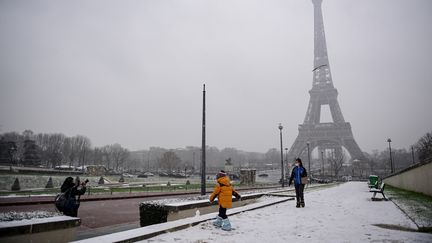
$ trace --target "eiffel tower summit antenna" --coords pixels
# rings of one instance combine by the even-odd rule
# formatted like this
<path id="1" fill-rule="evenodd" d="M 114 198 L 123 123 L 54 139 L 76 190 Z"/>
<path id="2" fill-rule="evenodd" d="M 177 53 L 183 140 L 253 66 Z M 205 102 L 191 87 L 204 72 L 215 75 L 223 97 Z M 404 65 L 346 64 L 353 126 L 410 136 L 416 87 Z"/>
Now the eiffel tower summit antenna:
<path id="1" fill-rule="evenodd" d="M 318 148 L 318 155 L 322 157 L 325 151 L 331 150 L 333 154 L 337 156 L 341 154 L 344 147 L 349 153 L 352 160 L 360 160 L 364 161 L 365 158 L 363 153 L 354 139 L 350 123 L 345 121 L 337 99 L 338 93 L 337 89 L 334 87 L 328 58 L 321 5 L 323 0 L 312 0 L 314 7 L 314 59 L 312 71 L 313 75 L 312 89 L 309 91 L 310 99 L 306 115 L 303 124 L 299 125 L 299 133 L 288 153 L 288 158 L 292 159 L 305 156 L 307 152 L 307 144 L 309 143 L 310 149 Z M 333 122 L 320 123 L 321 113 L 321 106 L 328 105 L 330 109 L 331 115 Z"/>

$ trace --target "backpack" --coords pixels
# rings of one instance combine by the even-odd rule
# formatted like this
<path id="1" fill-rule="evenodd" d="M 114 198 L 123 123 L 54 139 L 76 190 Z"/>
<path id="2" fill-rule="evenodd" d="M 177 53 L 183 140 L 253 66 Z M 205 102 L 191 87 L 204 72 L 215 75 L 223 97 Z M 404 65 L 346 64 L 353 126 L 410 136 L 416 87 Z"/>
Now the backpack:
<path id="1" fill-rule="evenodd" d="M 67 193 L 73 188 L 71 188 L 62 193 L 57 194 L 54 201 L 55 201 L 55 205 L 57 209 L 61 212 L 64 212 L 67 206 L 68 202 L 70 198 L 70 194 Z"/>

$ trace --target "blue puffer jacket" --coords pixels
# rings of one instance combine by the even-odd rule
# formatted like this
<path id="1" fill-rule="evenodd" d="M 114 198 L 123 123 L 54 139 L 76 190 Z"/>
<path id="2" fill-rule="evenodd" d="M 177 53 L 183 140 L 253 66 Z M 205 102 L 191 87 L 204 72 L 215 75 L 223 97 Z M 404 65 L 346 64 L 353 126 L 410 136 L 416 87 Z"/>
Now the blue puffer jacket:
<path id="1" fill-rule="evenodd" d="M 305 177 L 307 176 L 307 172 L 305 168 L 302 166 L 297 166 L 292 169 L 292 170 L 289 182 L 289 186 L 291 184 L 294 179 L 295 186 L 296 185 L 300 185 L 301 183 L 301 177 Z"/>

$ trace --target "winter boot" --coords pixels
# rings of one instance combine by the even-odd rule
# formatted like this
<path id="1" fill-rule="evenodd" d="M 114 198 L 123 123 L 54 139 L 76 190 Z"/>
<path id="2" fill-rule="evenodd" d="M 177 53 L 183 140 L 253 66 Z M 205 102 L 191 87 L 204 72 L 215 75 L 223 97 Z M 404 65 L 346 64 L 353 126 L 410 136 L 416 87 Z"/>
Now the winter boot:
<path id="1" fill-rule="evenodd" d="M 300 201 L 300 205 L 303 209 L 305 206 L 305 202 L 303 200 L 301 203 Z"/>
<path id="2" fill-rule="evenodd" d="M 229 231 L 232 229 L 231 226 L 231 224 L 228 218 L 227 219 L 223 219 L 222 222 L 222 230 Z"/>
<path id="3" fill-rule="evenodd" d="M 300 208 L 300 202 L 297 201 L 296 208 Z"/>
<path id="4" fill-rule="evenodd" d="M 218 227 L 222 227 L 222 223 L 223 219 L 219 216 L 217 216 L 215 221 L 213 223 L 214 226 Z"/>

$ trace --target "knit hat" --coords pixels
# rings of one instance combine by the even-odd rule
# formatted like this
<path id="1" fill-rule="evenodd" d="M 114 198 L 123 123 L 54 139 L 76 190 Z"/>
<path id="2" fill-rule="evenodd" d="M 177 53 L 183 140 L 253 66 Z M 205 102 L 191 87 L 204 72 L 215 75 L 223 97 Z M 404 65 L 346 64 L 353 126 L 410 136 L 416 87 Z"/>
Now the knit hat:
<path id="1" fill-rule="evenodd" d="M 227 175 L 225 171 L 223 170 L 222 170 L 219 172 L 218 173 L 216 176 L 217 180 L 218 179 Z"/>

